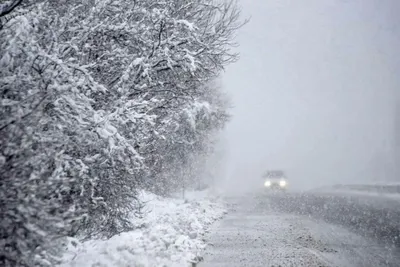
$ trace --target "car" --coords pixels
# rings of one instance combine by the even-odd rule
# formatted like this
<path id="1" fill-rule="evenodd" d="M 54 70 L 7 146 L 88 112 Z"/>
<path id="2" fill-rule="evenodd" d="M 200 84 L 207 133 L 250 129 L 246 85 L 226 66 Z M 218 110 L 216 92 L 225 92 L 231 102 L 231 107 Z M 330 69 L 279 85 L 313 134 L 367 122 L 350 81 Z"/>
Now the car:
<path id="1" fill-rule="evenodd" d="M 264 181 L 264 188 L 269 191 L 286 191 L 288 184 L 287 179 L 285 173 L 281 170 L 272 170 L 264 173 L 263 177 Z"/>

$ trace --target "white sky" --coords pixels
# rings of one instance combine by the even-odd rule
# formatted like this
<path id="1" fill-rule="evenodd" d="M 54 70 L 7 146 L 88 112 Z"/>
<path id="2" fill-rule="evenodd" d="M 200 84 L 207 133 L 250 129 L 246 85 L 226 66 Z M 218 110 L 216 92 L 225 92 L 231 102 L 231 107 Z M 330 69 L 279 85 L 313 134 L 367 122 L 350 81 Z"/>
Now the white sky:
<path id="1" fill-rule="evenodd" d="M 232 110 L 233 117 L 224 134 L 228 152 L 228 176 L 236 186 L 260 180 L 260 173 L 269 168 L 281 168 L 286 170 L 292 185 L 296 187 L 310 187 L 328 183 L 364 181 L 378 179 L 389 179 L 392 175 L 393 164 L 394 108 L 395 92 L 400 86 L 400 16 L 400 1 L 393 0 L 240 0 L 244 17 L 251 17 L 251 22 L 241 29 L 237 37 L 241 57 L 238 62 L 228 67 L 223 77 L 224 89 L 231 95 L 234 106 Z"/>

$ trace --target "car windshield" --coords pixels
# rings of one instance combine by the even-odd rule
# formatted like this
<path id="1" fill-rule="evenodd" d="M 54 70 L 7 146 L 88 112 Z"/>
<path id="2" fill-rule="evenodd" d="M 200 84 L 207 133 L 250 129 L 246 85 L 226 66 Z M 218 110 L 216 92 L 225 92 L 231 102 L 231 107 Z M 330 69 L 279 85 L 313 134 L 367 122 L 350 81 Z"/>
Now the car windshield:
<path id="1" fill-rule="evenodd" d="M 263 177 L 266 178 L 272 179 L 283 178 L 285 177 L 284 172 L 279 170 L 275 170 L 277 171 L 269 171 L 265 173 Z"/>

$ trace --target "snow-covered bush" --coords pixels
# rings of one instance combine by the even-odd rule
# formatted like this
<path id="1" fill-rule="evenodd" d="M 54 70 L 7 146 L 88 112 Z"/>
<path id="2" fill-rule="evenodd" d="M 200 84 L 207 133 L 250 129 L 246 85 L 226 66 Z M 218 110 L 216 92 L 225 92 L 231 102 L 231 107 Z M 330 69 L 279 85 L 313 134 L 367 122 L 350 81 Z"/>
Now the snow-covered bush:
<path id="1" fill-rule="evenodd" d="M 60 236 L 82 233 L 88 236 L 100 234 L 108 237 L 133 228 L 132 222 L 127 216 L 141 205 L 136 192 L 140 188 L 147 188 L 159 193 L 167 193 L 184 184 L 194 184 L 202 161 L 210 150 L 213 133 L 225 124 L 228 117 L 223 97 L 212 83 L 226 64 L 234 61 L 237 55 L 231 52 L 233 32 L 241 25 L 238 20 L 239 12 L 234 2 L 172 0 L 168 1 L 126 0 L 50 1 L 5 1 L 0 7 L 0 93 L 0 214 L 3 221 L 0 228 L 0 243 L 5 249 L 0 255 L 0 265 L 51 265 L 57 252 L 49 243 Z"/>
<path id="2" fill-rule="evenodd" d="M 201 187 L 202 182 L 198 179 L 204 171 L 204 167 L 205 161 L 213 151 L 214 140 L 216 132 L 222 128 L 230 117 L 227 113 L 228 103 L 225 102 L 225 95 L 219 94 L 218 87 L 213 85 L 204 89 L 204 95 L 195 97 L 195 101 L 187 103 L 174 113 L 160 121 L 158 131 L 159 135 L 169 137 L 165 138 L 155 139 L 153 151 L 146 158 L 147 162 L 147 166 L 151 166 L 151 170 L 150 177 L 154 177 L 158 181 L 152 184 L 151 189 L 160 194 L 167 194 L 172 191 L 177 189 L 182 190 Z"/>
<path id="3" fill-rule="evenodd" d="M 206 245 L 204 239 L 212 223 L 221 218 L 226 211 L 220 200 L 214 200 L 203 192 L 200 198 L 188 191 L 188 199 L 163 198 L 146 192 L 139 193 L 139 198 L 147 203 L 145 209 L 146 217 L 136 220 L 139 226 L 134 230 L 117 235 L 107 240 L 94 239 L 84 242 L 80 242 L 74 238 L 68 238 L 66 244 L 66 253 L 64 253 L 62 263 L 59 267 L 76 267 L 99 266 L 103 267 L 114 266 L 174 266 L 185 267 L 201 261 Z"/>

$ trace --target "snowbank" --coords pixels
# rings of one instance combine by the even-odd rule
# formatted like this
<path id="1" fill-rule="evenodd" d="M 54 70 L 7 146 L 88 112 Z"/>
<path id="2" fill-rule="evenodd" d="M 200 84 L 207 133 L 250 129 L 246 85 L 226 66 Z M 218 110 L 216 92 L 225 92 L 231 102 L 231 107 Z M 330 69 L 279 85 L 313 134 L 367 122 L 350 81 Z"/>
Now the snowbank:
<path id="1" fill-rule="evenodd" d="M 148 202 L 145 209 L 148 213 L 142 220 L 135 219 L 142 228 L 115 236 L 108 240 L 92 240 L 81 243 L 72 239 L 63 258 L 63 262 L 59 267 L 78 267 L 92 266 L 100 267 L 111 266 L 115 267 L 140 266 L 190 266 L 190 263 L 199 261 L 206 245 L 203 237 L 213 222 L 221 218 L 226 211 L 221 202 L 208 196 L 204 193 L 192 193 L 187 194 L 186 200 L 159 197 L 142 191 L 141 196 L 144 201 Z M 72 246 L 72 240 L 76 242 L 76 246 Z"/>

